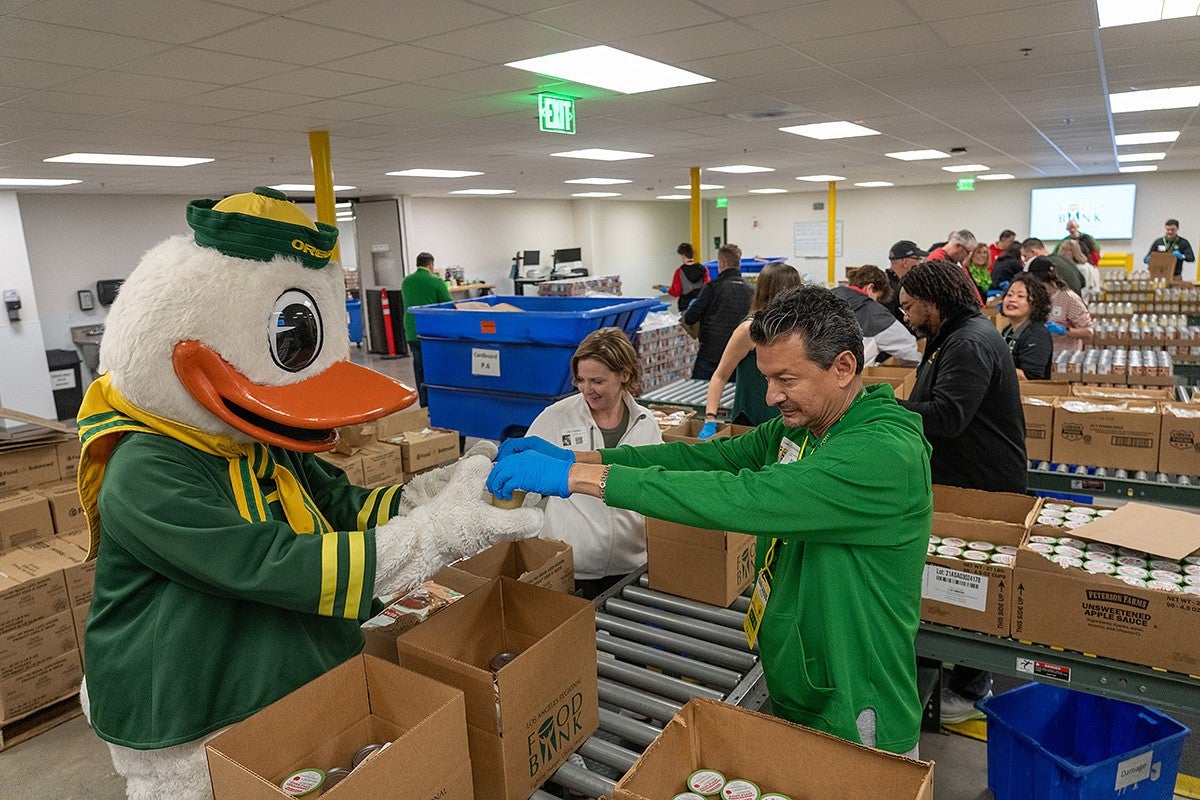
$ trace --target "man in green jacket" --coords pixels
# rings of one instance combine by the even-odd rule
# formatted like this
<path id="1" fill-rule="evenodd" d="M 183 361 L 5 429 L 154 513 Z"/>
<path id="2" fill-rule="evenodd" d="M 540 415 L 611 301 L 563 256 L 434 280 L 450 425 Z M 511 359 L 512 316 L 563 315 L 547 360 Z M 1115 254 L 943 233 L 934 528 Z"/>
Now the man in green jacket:
<path id="1" fill-rule="evenodd" d="M 428 406 L 428 402 L 424 376 L 423 358 L 415 324 L 415 317 L 411 312 L 412 307 L 442 302 L 449 302 L 451 298 L 445 281 L 433 272 L 435 268 L 433 255 L 427 252 L 421 252 L 416 259 L 417 269 L 407 276 L 402 283 L 402 298 L 405 310 L 404 319 L 405 336 L 412 354 L 415 380 L 421 406 Z"/>
<path id="2" fill-rule="evenodd" d="M 608 505 L 706 529 L 739 531 L 759 536 L 757 598 L 763 596 L 766 609 L 747 617 L 747 634 L 756 635 L 773 707 L 781 717 L 891 752 L 913 755 L 918 741 L 921 709 L 917 691 L 914 640 L 918 628 L 921 582 L 932 518 L 929 454 L 919 416 L 899 407 L 889 385 L 862 386 L 862 336 L 852 311 L 828 290 L 805 286 L 788 292 L 754 317 L 750 330 L 760 368 L 768 383 L 766 400 L 783 415 L 739 437 L 583 452 L 568 452 L 533 437 L 505 441 L 487 487 L 503 498 L 516 488 L 560 497 L 576 491 L 603 499 Z"/>

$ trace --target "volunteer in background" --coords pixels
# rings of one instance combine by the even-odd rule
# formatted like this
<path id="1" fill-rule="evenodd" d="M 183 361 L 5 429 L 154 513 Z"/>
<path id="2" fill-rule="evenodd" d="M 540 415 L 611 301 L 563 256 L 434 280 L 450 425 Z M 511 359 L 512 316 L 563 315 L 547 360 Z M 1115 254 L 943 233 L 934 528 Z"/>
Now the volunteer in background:
<path id="1" fill-rule="evenodd" d="M 738 325 L 731 336 L 717 368 L 709 382 L 705 408 L 705 421 L 698 436 L 701 440 L 710 438 L 715 434 L 721 393 L 732 376 L 735 383 L 735 395 L 730 417 L 734 423 L 754 426 L 778 416 L 780 412 L 765 401 L 767 382 L 759 370 L 753 353 L 754 347 L 749 335 L 750 322 L 753 315 L 765 308 L 779 295 L 802 284 L 802 278 L 794 267 L 782 262 L 766 264 L 758 277 L 750 307 L 750 317 Z"/>
<path id="2" fill-rule="evenodd" d="M 926 258 L 927 261 L 933 261 L 942 260 L 959 265 L 967 276 L 971 277 L 965 263 L 975 249 L 978 243 L 974 235 L 970 230 L 963 229 L 950 232 L 948 240 L 944 245 L 931 249 Z M 981 291 L 976 287 L 979 303 L 981 307 L 987 290 Z M 972 285 L 974 281 L 972 277 Z"/>
<path id="3" fill-rule="evenodd" d="M 1034 259 L 1040 256 L 1046 258 L 1053 266 L 1059 280 L 1077 294 L 1081 294 L 1086 281 L 1082 274 L 1074 263 L 1059 255 L 1050 255 L 1041 239 L 1030 237 L 1021 243 L 1021 256 L 1027 270 Z"/>
<path id="4" fill-rule="evenodd" d="M 1051 336 L 1045 325 L 1051 305 L 1049 295 L 1044 284 L 1036 278 L 1025 273 L 1015 276 L 1003 298 L 1001 312 L 1008 322 L 1001 335 L 1009 347 L 1019 379 L 1046 380 L 1050 377 L 1053 346 Z"/>
<path id="5" fill-rule="evenodd" d="M 1165 231 L 1163 236 L 1153 241 L 1144 259 L 1144 263 L 1148 265 L 1151 252 L 1170 252 L 1175 256 L 1176 260 L 1174 271 L 1174 277 L 1181 277 L 1184 261 L 1193 263 L 1197 260 L 1189 241 L 1178 235 L 1179 221 L 1172 218 L 1165 221 Z"/>
<path id="6" fill-rule="evenodd" d="M 693 379 L 710 380 L 718 365 L 725 348 L 734 330 L 747 315 L 753 290 L 745 281 L 740 271 L 741 249 L 733 244 L 727 244 L 718 249 L 719 276 L 704 286 L 700 293 L 683 315 L 682 322 L 685 326 L 698 325 L 699 348 L 692 374 Z"/>
<path id="7" fill-rule="evenodd" d="M 991 268 L 990 245 L 982 243 L 977 243 L 963 265 L 982 295 L 986 295 L 991 283 Z"/>
<path id="8" fill-rule="evenodd" d="M 759 367 L 768 381 L 767 399 L 782 415 L 741 436 L 704 441 L 570 453 L 535 437 L 505 441 L 488 487 L 502 497 L 519 488 L 563 497 L 572 492 L 600 498 L 610 507 L 630 509 L 699 528 L 745 532 L 758 536 L 759 587 L 746 626 L 757 642 L 774 712 L 783 718 L 894 753 L 915 755 L 922 711 L 916 685 L 914 640 L 919 621 L 920 589 L 932 519 L 929 454 L 918 416 L 898 407 L 889 384 L 862 385 L 862 334 L 849 308 L 827 289 L 807 286 L 791 290 L 753 318 L 750 329 Z"/>
<path id="9" fill-rule="evenodd" d="M 1057 244 L 1052 255 L 1058 255 L 1063 244 L 1072 241 L 1079 245 L 1085 257 L 1094 266 L 1098 266 L 1100 258 L 1100 249 L 1094 238 L 1090 235 L 1079 230 L 1078 222 L 1074 220 L 1068 220 L 1065 225 L 1068 235 Z"/>
<path id="10" fill-rule="evenodd" d="M 571 359 L 572 377 L 580 392 L 554 403 L 539 414 L 527 432 L 569 450 L 590 450 L 628 445 L 662 444 L 661 431 L 651 411 L 637 404 L 633 398 L 641 392 L 641 370 L 636 351 L 622 329 L 608 327 L 592 332 L 581 342 Z M 577 594 L 591 600 L 623 576 L 646 563 L 645 520 L 640 513 L 608 508 L 599 500 L 580 494 L 568 498 L 546 497 L 540 502 L 545 511 L 545 523 L 538 536 L 567 542 L 573 548 Z"/>
<path id="11" fill-rule="evenodd" d="M 684 242 L 679 245 L 676 251 L 681 260 L 681 265 L 675 270 L 672 282 L 669 287 L 662 285 L 654 287 L 678 299 L 677 309 L 682 313 L 699 294 L 704 285 L 708 283 L 710 279 L 708 269 L 702 264 L 694 262 L 694 249 L 690 243 Z"/>
<path id="12" fill-rule="evenodd" d="M 989 491 L 1026 492 L 1027 482 L 1024 416 L 1019 394 L 1016 372 L 1009 349 L 992 322 L 982 315 L 976 303 L 976 287 L 959 267 L 946 261 L 930 261 L 917 266 L 902 280 L 901 303 L 913 331 L 929 338 L 910 398 L 899 403 L 922 417 L 924 433 L 932 446 L 931 471 L 934 483 Z M 951 723 L 982 717 L 973 704 L 991 693 L 990 673 L 956 665 L 941 695 L 941 722 Z"/>
<path id="13" fill-rule="evenodd" d="M 1045 285 L 1050 295 L 1051 307 L 1046 326 L 1052 334 L 1053 350 L 1055 357 L 1059 352 L 1082 350 L 1084 341 L 1093 338 L 1092 321 L 1086 305 L 1080 296 L 1068 287 L 1058 275 L 1053 262 L 1049 258 L 1037 257 L 1032 260 L 1028 267 L 1029 274 L 1041 280 Z"/>
<path id="14" fill-rule="evenodd" d="M 894 356 L 907 365 L 916 365 L 921 358 L 914 335 L 900 322 L 895 319 L 884 304 L 891 300 L 891 287 L 887 276 L 878 266 L 864 265 L 857 268 L 848 280 L 848 286 L 835 288 L 831 291 L 848 304 L 859 323 L 864 338 L 872 338 L 879 351 L 878 362 Z"/>
<path id="15" fill-rule="evenodd" d="M 996 259 L 992 268 L 992 281 L 989 288 L 989 293 L 1002 292 L 1006 289 L 1013 278 L 1024 270 L 1024 264 L 1021 257 L 1021 243 L 1014 238 L 1009 243 L 1006 248 Z"/>
<path id="16" fill-rule="evenodd" d="M 421 406 L 428 406 L 428 401 L 424 375 L 422 352 L 415 325 L 415 317 L 411 312 L 412 307 L 442 302 L 450 302 L 451 298 L 445 282 L 435 273 L 434 256 L 427 252 L 421 252 L 416 259 L 416 269 L 403 280 L 401 292 L 405 310 L 404 317 L 405 336 L 412 354 L 414 374 Z"/>
<path id="17" fill-rule="evenodd" d="M 1005 228 L 1000 234 L 996 242 L 988 245 L 989 253 L 989 266 L 994 266 L 996 259 L 1000 257 L 1011 244 L 1016 241 L 1016 235 L 1014 231 Z"/>
<path id="18" fill-rule="evenodd" d="M 1101 294 L 1101 276 L 1098 268 L 1090 263 L 1079 244 L 1072 240 L 1063 241 L 1058 250 L 1058 256 L 1067 260 L 1074 264 L 1084 279 L 1083 290 L 1079 293 L 1081 298 L 1086 304 L 1095 301 Z"/>
<path id="19" fill-rule="evenodd" d="M 892 292 L 891 300 L 884 304 L 897 320 L 904 324 L 904 316 L 899 306 L 899 291 L 901 279 L 915 266 L 927 256 L 927 251 L 920 249 L 912 240 L 899 240 L 889 250 L 888 257 L 890 265 L 886 272 Z"/>

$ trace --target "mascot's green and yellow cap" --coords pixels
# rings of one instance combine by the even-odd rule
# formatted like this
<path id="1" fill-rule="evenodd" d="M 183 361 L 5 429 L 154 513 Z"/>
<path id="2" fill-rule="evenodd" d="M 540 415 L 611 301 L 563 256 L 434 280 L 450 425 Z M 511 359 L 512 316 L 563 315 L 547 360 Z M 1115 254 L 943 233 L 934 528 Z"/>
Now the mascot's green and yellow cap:
<path id="1" fill-rule="evenodd" d="M 281 191 L 261 186 L 248 193 L 233 195 L 220 201 L 201 199 L 190 202 L 187 207 L 187 222 L 194 232 L 197 245 L 213 248 L 228 256 L 268 262 L 277 255 L 296 258 L 306 267 L 316 269 L 325 268 L 331 256 L 339 232 L 335 226 L 313 221 Z"/>

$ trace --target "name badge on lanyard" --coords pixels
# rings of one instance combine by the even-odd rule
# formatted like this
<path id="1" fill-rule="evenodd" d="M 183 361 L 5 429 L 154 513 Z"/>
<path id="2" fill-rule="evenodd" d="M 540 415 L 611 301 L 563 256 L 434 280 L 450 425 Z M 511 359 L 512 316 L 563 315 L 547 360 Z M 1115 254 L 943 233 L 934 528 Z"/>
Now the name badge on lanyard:
<path id="1" fill-rule="evenodd" d="M 585 445 L 585 429 L 581 428 L 572 428 L 563 432 L 561 436 L 560 446 L 567 449 L 572 449 Z"/>
<path id="2" fill-rule="evenodd" d="M 778 455 L 778 463 L 783 464 L 790 464 L 799 460 L 803 451 L 802 446 L 787 438 L 783 438 L 780 443 Z"/>

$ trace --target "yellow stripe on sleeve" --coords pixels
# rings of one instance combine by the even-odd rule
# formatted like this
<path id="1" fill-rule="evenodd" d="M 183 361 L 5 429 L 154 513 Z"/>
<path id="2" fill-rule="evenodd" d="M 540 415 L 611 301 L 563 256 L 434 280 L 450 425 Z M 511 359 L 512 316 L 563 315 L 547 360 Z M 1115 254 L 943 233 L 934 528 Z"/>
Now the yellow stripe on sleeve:
<path id="1" fill-rule="evenodd" d="M 359 612 L 361 597 L 363 588 L 365 567 L 365 535 L 362 530 L 348 532 L 349 556 L 349 570 L 344 613 L 344 617 L 348 619 L 357 619 Z"/>
<path id="2" fill-rule="evenodd" d="M 381 501 L 378 510 L 376 518 L 375 526 L 382 525 L 390 519 L 390 511 L 394 497 L 401 488 L 398 484 L 387 488 Z"/>
<path id="3" fill-rule="evenodd" d="M 318 613 L 325 616 L 333 616 L 335 597 L 337 588 L 338 558 L 338 532 L 322 534 L 321 581 L 321 592 Z"/>
<path id="4" fill-rule="evenodd" d="M 364 502 L 357 516 L 356 523 L 357 530 L 366 530 L 375 501 L 379 494 L 384 491 L 384 487 L 379 487 L 372 490 Z"/>
<path id="5" fill-rule="evenodd" d="M 245 492 L 245 485 L 243 481 L 241 460 L 232 458 L 229 462 L 230 479 L 236 504 L 240 515 L 248 522 L 253 522 Z"/>

